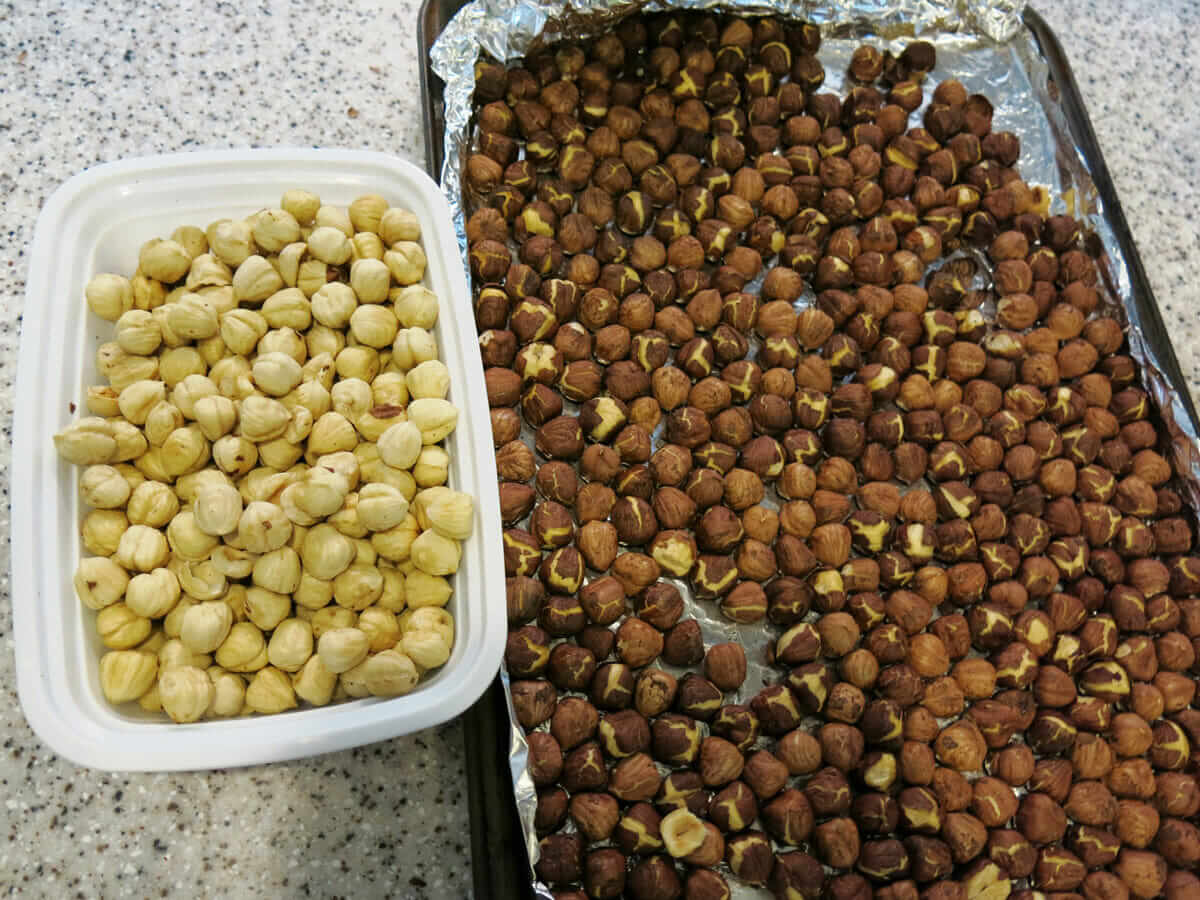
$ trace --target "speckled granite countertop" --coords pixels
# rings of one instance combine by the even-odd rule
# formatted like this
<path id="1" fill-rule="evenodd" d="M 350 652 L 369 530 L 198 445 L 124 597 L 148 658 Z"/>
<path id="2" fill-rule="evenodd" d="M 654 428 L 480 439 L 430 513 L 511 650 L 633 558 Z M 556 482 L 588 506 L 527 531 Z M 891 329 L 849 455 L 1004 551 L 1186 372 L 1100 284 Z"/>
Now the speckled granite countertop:
<path id="1" fill-rule="evenodd" d="M 0 1 L 0 425 L 0 471 L 8 468 L 14 372 L 28 245 L 40 205 L 60 182 L 89 165 L 133 155 L 184 149 L 282 144 L 378 149 L 423 163 L 415 40 L 416 0 L 363 0 L 336 4 L 319 0 L 264 0 L 260 3 L 21 3 Z M 45 897 L 146 896 L 456 898 L 470 896 L 470 862 L 461 728 L 457 723 L 414 736 L 300 762 L 228 772 L 175 775 L 114 775 L 78 769 L 48 751 L 30 731 L 19 710 L 14 683 L 9 589 L 7 481 L 4 477 L 0 545 L 0 893 Z M 1199 260 L 1195 135 L 1200 127 L 1200 104 L 1181 88 L 1199 74 L 1188 42 L 1200 24 L 1200 2 L 1132 3 L 1115 0 L 1060 0 L 1037 4 L 1066 47 L 1192 391 L 1200 396 L 1200 324 L 1187 262 Z"/>

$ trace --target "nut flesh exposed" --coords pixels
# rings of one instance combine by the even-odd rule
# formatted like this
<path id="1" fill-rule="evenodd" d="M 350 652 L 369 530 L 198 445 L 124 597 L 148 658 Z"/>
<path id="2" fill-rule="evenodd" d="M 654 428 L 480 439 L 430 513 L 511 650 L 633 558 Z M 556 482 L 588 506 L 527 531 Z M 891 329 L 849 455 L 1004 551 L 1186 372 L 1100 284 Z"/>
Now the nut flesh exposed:
<path id="1" fill-rule="evenodd" d="M 459 423 L 451 372 L 439 358 L 435 332 L 440 299 L 423 284 L 427 264 L 415 215 L 374 194 L 358 197 L 346 212 L 305 191 L 287 191 L 277 207 L 200 229 L 188 226 L 141 246 L 137 275 L 96 274 L 83 291 L 90 311 L 115 325 L 115 340 L 97 351 L 97 368 L 109 383 L 89 389 L 87 413 L 53 437 L 60 456 L 83 467 L 79 495 L 92 510 L 80 526 L 86 553 L 73 577 L 77 595 L 91 609 L 107 652 L 99 663 L 102 690 L 112 703 L 134 702 L 179 722 L 329 704 L 335 697 L 398 696 L 413 691 L 424 674 L 445 664 L 454 648 L 453 576 L 474 530 L 474 500 L 452 487 L 452 460 L 444 444 Z"/>

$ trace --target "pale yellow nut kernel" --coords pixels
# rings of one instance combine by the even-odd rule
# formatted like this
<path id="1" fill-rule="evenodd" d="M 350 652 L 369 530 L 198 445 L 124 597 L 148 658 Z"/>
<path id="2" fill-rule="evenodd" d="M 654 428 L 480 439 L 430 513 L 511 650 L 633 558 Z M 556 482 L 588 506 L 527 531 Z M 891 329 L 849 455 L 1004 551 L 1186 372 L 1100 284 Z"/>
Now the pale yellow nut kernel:
<path id="1" fill-rule="evenodd" d="M 209 225 L 206 230 L 210 251 L 218 260 L 231 267 L 238 266 L 255 251 L 251 225 L 245 221 L 220 220 Z"/>
<path id="2" fill-rule="evenodd" d="M 111 423 L 113 436 L 117 446 L 116 451 L 110 461 L 116 463 L 135 460 L 146 452 L 149 446 L 144 436 L 138 427 L 129 422 L 114 418 Z"/>
<path id="3" fill-rule="evenodd" d="M 436 668 L 445 664 L 450 654 L 450 646 L 441 633 L 430 631 L 422 631 L 411 629 L 405 631 L 401 639 L 400 648 L 419 665 L 424 669 Z"/>
<path id="4" fill-rule="evenodd" d="M 332 698 L 338 676 L 328 670 L 317 655 L 311 655 L 292 679 L 293 689 L 299 698 L 314 706 L 323 706 L 329 703 Z"/>
<path id="5" fill-rule="evenodd" d="M 295 218 L 300 225 L 306 226 L 311 224 L 321 206 L 320 200 L 318 196 L 306 190 L 298 189 L 290 189 L 282 195 L 280 206 Z"/>
<path id="6" fill-rule="evenodd" d="M 396 283 L 403 286 L 415 285 L 423 279 L 427 263 L 425 254 L 420 244 L 410 241 L 398 241 L 384 254 L 384 261 Z M 405 326 L 423 324 L 416 321 L 406 321 Z M 397 309 L 397 314 L 403 322 L 404 318 Z M 432 327 L 432 323 L 422 325 L 422 327 Z"/>
<path id="7" fill-rule="evenodd" d="M 331 672 L 340 674 L 357 665 L 366 658 L 369 648 L 369 640 L 366 634 L 356 628 L 334 628 L 323 633 L 318 640 L 318 653 L 325 667 Z"/>
<path id="8" fill-rule="evenodd" d="M 228 605 L 221 601 L 214 600 L 199 603 L 188 609 L 183 618 L 179 639 L 190 652 L 201 654 L 210 653 L 218 649 L 227 637 L 233 623 L 232 611 Z"/>
<path id="9" fill-rule="evenodd" d="M 325 520 L 346 537 L 357 540 L 364 538 L 368 535 L 369 529 L 359 521 L 357 512 L 358 494 L 351 491 L 346 497 L 341 508 Z"/>
<path id="10" fill-rule="evenodd" d="M 119 547 L 121 539 L 130 525 L 125 513 L 118 509 L 109 510 L 97 509 L 88 513 L 81 524 L 80 533 L 85 550 L 90 554 L 97 556 L 113 556 Z"/>
<path id="11" fill-rule="evenodd" d="M 188 420 L 194 420 L 196 416 L 195 411 L 196 404 L 203 398 L 218 396 L 220 392 L 216 384 L 208 376 L 198 373 L 193 373 L 186 376 L 172 389 L 170 400 Z"/>
<path id="12" fill-rule="evenodd" d="M 391 611 L 379 606 L 372 606 L 360 611 L 357 627 L 367 635 L 370 642 L 370 649 L 372 653 L 388 649 L 396 645 L 401 638 L 401 630 L 395 614 Z"/>
<path id="13" fill-rule="evenodd" d="M 220 536 L 236 531 L 243 511 L 243 504 L 241 496 L 237 489 L 229 484 L 210 484 L 201 489 L 193 503 L 193 514 L 196 527 L 207 535 Z"/>
<path id="14" fill-rule="evenodd" d="M 196 470 L 203 466 L 210 458 L 210 446 L 199 427 L 194 425 L 188 425 L 171 432 L 160 448 L 162 463 L 169 475 L 176 477 Z"/>
<path id="15" fill-rule="evenodd" d="M 312 322 L 311 302 L 298 288 L 290 287 L 281 289 L 268 297 L 261 308 L 261 312 L 271 328 L 289 327 L 299 332 L 308 329 Z"/>
<path id="16" fill-rule="evenodd" d="M 293 419 L 290 412 L 279 400 L 263 396 L 250 396 L 242 401 L 239 411 L 241 435 L 257 443 L 269 441 L 282 436 Z"/>
<path id="17" fill-rule="evenodd" d="M 313 318 L 322 325 L 332 329 L 345 329 L 358 305 L 358 301 L 352 288 L 344 283 L 335 281 L 324 285 L 313 294 L 311 300 L 311 310 Z"/>
<path id="18" fill-rule="evenodd" d="M 257 556 L 224 543 L 213 550 L 209 560 L 214 568 L 228 579 L 241 579 L 249 576 Z"/>
<path id="19" fill-rule="evenodd" d="M 115 322 L 126 312 L 134 307 L 134 297 L 132 283 L 124 276 L 108 273 L 102 273 L 91 277 L 85 288 L 85 298 L 88 306 L 94 314 L 107 321 Z"/>
<path id="20" fill-rule="evenodd" d="M 300 606 L 312 610 L 317 610 L 327 606 L 332 601 L 333 593 L 332 581 L 316 578 L 307 572 L 302 572 L 300 585 L 293 594 L 294 601 Z"/>
<path id="21" fill-rule="evenodd" d="M 368 232 L 358 232 L 351 239 L 351 263 L 366 259 L 381 261 L 386 248 L 378 235 Z"/>
<path id="22" fill-rule="evenodd" d="M 290 594 L 299 587 L 301 572 L 300 557 L 294 549 L 289 546 L 263 553 L 254 563 L 251 576 L 254 585 L 279 594 Z"/>
<path id="23" fill-rule="evenodd" d="M 224 575 L 208 560 L 198 562 L 173 560 L 169 564 L 178 579 L 181 590 L 193 599 L 206 601 L 222 598 L 228 589 L 228 583 Z"/>
<path id="24" fill-rule="evenodd" d="M 219 333 L 218 313 L 215 306 L 209 298 L 196 293 L 186 293 L 176 302 L 163 305 L 164 318 L 160 320 L 160 328 L 165 320 L 164 340 L 167 336 L 167 329 L 183 341 L 205 340 Z M 235 273 L 235 286 L 237 277 Z"/>
<path id="25" fill-rule="evenodd" d="M 363 680 L 368 691 L 372 696 L 387 697 L 400 696 L 409 693 L 417 686 L 420 676 L 417 663 L 411 657 L 397 649 L 388 649 L 374 655 L 367 659 L 363 666 Z"/>
<path id="26" fill-rule="evenodd" d="M 334 385 L 330 393 L 330 397 L 333 411 L 349 420 L 354 420 L 372 407 L 373 397 L 370 386 L 366 381 L 356 378 L 348 378 L 339 381 Z"/>
<path id="27" fill-rule="evenodd" d="M 138 650 L 117 650 L 106 653 L 101 657 L 99 669 L 101 687 L 106 699 L 113 703 L 123 703 L 138 699 L 153 687 L 158 673 L 157 658 L 151 653 Z"/>
<path id="28" fill-rule="evenodd" d="M 213 462 L 225 473 L 235 477 L 245 475 L 253 469 L 258 461 L 258 451 L 255 444 L 244 437 L 233 435 L 226 435 L 215 440 L 211 450 Z"/>
<path id="29" fill-rule="evenodd" d="M 311 622 L 315 638 L 319 639 L 326 632 L 337 629 L 353 629 L 357 623 L 357 613 L 344 607 L 330 606 L 314 612 Z"/>
<path id="30" fill-rule="evenodd" d="M 331 411 L 323 415 L 314 423 L 308 439 L 309 452 L 318 456 L 339 451 L 352 451 L 358 443 L 358 437 L 353 425 L 339 413 Z"/>
<path id="31" fill-rule="evenodd" d="M 196 226 L 184 225 L 176 228 L 170 235 L 171 239 L 183 246 L 189 257 L 194 258 L 199 255 L 207 252 L 208 247 L 205 232 Z"/>
<path id="32" fill-rule="evenodd" d="M 173 283 L 183 278 L 190 267 L 192 259 L 186 248 L 176 241 L 170 240 L 152 239 L 141 246 L 139 251 L 138 266 L 139 270 L 148 276 L 164 283 Z"/>
<path id="33" fill-rule="evenodd" d="M 390 286 L 391 276 L 389 269 L 382 259 L 364 258 L 356 261 L 351 265 L 350 278 L 350 285 L 359 302 L 366 304 L 383 304 L 387 299 Z"/>
<path id="34" fill-rule="evenodd" d="M 117 400 L 119 393 L 109 385 L 95 385 L 87 387 L 87 395 L 85 401 L 85 407 L 92 416 L 103 418 L 110 418 L 119 415 Z"/>
<path id="35" fill-rule="evenodd" d="M 378 194 L 364 194 L 354 199 L 348 207 L 349 220 L 356 231 L 363 232 L 378 233 L 380 226 L 381 218 L 388 209 L 387 200 Z"/>
<path id="36" fill-rule="evenodd" d="M 147 356 L 157 350 L 162 341 L 162 334 L 159 326 L 150 311 L 131 309 L 123 313 L 117 321 L 114 330 L 114 339 L 123 350 L 130 354 L 138 356 Z"/>
<path id="37" fill-rule="evenodd" d="M 128 527 L 121 536 L 115 555 L 116 561 L 127 570 L 141 572 L 149 572 L 165 563 L 169 552 L 167 538 L 161 531 L 147 526 L 134 524 Z"/>
<path id="38" fill-rule="evenodd" d="M 252 376 L 258 388 L 266 394 L 273 397 L 283 397 L 301 383 L 301 365 L 292 357 L 284 353 L 273 352 L 258 355 L 252 365 Z"/>
<path id="39" fill-rule="evenodd" d="M 188 609 L 195 605 L 195 601 L 185 596 L 181 596 L 179 600 L 166 616 L 161 620 L 162 628 L 167 637 L 174 639 L 178 638 L 182 625 L 183 617 Z"/>
<path id="40" fill-rule="evenodd" d="M 153 380 L 161 376 L 162 357 L 146 357 L 126 354 L 114 362 L 110 370 L 106 375 L 112 387 L 119 392 L 134 382 L 141 380 Z"/>
<path id="41" fill-rule="evenodd" d="M 314 229 L 309 235 L 307 241 L 309 253 L 313 258 L 330 265 L 339 266 L 347 262 L 351 255 L 351 247 L 348 235 L 343 231 L 331 226 L 321 226 Z"/>
<path id="42" fill-rule="evenodd" d="M 425 398 L 412 401 L 408 408 L 409 419 L 421 431 L 423 444 L 428 445 L 438 443 L 454 431 L 457 424 L 459 412 L 455 406 L 445 399 Z"/>
<path id="43" fill-rule="evenodd" d="M 421 227 L 417 216 L 409 210 L 398 207 L 390 207 L 381 215 L 379 225 L 379 233 L 384 242 L 390 246 L 401 241 L 419 241 L 421 237 Z"/>
<path id="44" fill-rule="evenodd" d="M 236 299 L 240 302 L 261 302 L 284 287 L 283 279 L 267 259 L 259 255 L 251 255 L 238 265 L 233 274 L 232 285 Z"/>
<path id="45" fill-rule="evenodd" d="M 370 606 L 380 597 L 383 587 L 383 576 L 373 564 L 353 564 L 333 579 L 333 594 L 335 602 L 339 605 L 356 611 L 363 610 Z"/>
<path id="46" fill-rule="evenodd" d="M 298 705 L 290 677 L 279 669 L 269 666 L 256 672 L 246 690 L 245 701 L 248 708 L 255 712 L 266 714 L 273 714 L 294 708 Z"/>
<path id="47" fill-rule="evenodd" d="M 200 668 L 206 668 L 211 662 L 211 657 L 207 654 L 194 652 L 188 649 L 177 636 L 164 642 L 157 654 L 159 672 L 165 671 L 170 668 L 185 666 L 194 666 Z M 189 603 L 187 608 L 190 609 L 194 604 Z M 178 617 L 182 621 L 183 613 Z"/>
<path id="48" fill-rule="evenodd" d="M 218 538 L 203 531 L 198 527 L 194 513 L 189 509 L 183 509 L 173 517 L 166 530 L 166 538 L 173 553 L 182 560 L 199 562 L 206 559 L 219 542 Z"/>
<path id="49" fill-rule="evenodd" d="M 123 601 L 105 607 L 98 612 L 95 620 L 97 632 L 106 647 L 117 650 L 131 649 L 144 641 L 150 634 L 152 626 L 150 620 L 135 614 Z"/>
<path id="50" fill-rule="evenodd" d="M 334 228 L 341 232 L 348 238 L 352 237 L 354 233 L 354 228 L 346 209 L 326 204 L 321 206 L 317 211 L 313 223 L 315 228 L 326 227 Z"/>
<path id="51" fill-rule="evenodd" d="M 428 360 L 417 365 L 407 372 L 406 385 L 409 393 L 414 400 L 431 398 L 444 400 L 450 387 L 450 373 L 444 363 L 439 360 Z"/>
<path id="52" fill-rule="evenodd" d="M 452 587 L 446 578 L 417 570 L 407 574 L 404 578 L 404 597 L 407 604 L 410 608 L 433 607 L 445 607 L 452 593 Z"/>
<path id="53" fill-rule="evenodd" d="M 173 432 L 184 425 L 185 419 L 181 411 L 171 401 L 162 401 L 152 408 L 147 415 L 143 431 L 149 445 L 154 448 L 161 448 Z"/>
<path id="54" fill-rule="evenodd" d="M 424 517 L 432 528 L 444 537 L 460 540 L 465 540 L 471 536 L 474 523 L 474 503 L 471 495 L 458 491 L 449 490 L 438 493 L 422 506 Z"/>
<path id="55" fill-rule="evenodd" d="M 404 614 L 401 623 L 403 630 L 432 631 L 439 633 L 450 646 L 454 644 L 455 625 L 453 616 L 445 609 L 436 607 L 423 607 L 411 610 Z"/>
<path id="56" fill-rule="evenodd" d="M 419 526 L 414 516 L 409 512 L 401 523 L 392 528 L 372 534 L 370 538 L 370 543 L 377 553 L 386 559 L 396 562 L 407 560 L 411 554 L 412 546 L 420 532 Z"/>
<path id="57" fill-rule="evenodd" d="M 366 660 L 356 666 L 339 675 L 337 688 L 334 696 L 337 697 L 339 692 L 349 698 L 361 698 L 371 696 L 366 679 Z"/>
<path id="58" fill-rule="evenodd" d="M 130 583 L 129 576 L 121 566 L 107 557 L 86 557 L 81 559 L 73 579 L 74 589 L 81 602 L 89 609 L 100 610 L 119 602 L 125 594 Z"/>
<path id="59" fill-rule="evenodd" d="M 80 419 L 54 436 L 54 443 L 60 455 L 70 463 L 84 466 L 112 462 L 117 454 L 117 444 L 112 425 L 109 421 L 95 417 L 86 417 Z"/>
<path id="60" fill-rule="evenodd" d="M 257 311 L 238 308 L 221 314 L 219 322 L 219 334 L 231 352 L 244 356 L 253 353 L 259 341 L 266 334 L 270 327 L 266 319 Z"/>
<path id="61" fill-rule="evenodd" d="M 204 253 L 193 257 L 185 283 L 186 290 L 197 291 L 206 287 L 221 287 L 230 286 L 232 282 L 232 269 L 211 253 Z"/>
<path id="62" fill-rule="evenodd" d="M 447 538 L 432 530 L 423 532 L 413 541 L 410 551 L 411 558 L 415 566 L 428 574 L 442 576 L 452 574 L 457 571 L 461 558 L 461 547 L 458 541 Z"/>
<path id="63" fill-rule="evenodd" d="M 151 619 L 158 619 L 167 615 L 179 601 L 181 594 L 181 588 L 176 574 L 164 566 L 148 572 L 136 575 L 130 580 L 125 592 L 125 603 L 137 615 Z"/>
<path id="64" fill-rule="evenodd" d="M 279 669 L 290 673 L 299 671 L 313 655 L 314 640 L 310 623 L 297 618 L 283 620 L 275 629 L 268 644 L 268 657 L 269 663 Z"/>
<path id="65" fill-rule="evenodd" d="M 291 610 L 291 599 L 287 594 L 279 593 L 256 585 L 248 589 L 246 595 L 246 613 L 249 620 L 265 632 L 270 631 L 288 616 Z"/>
<path id="66" fill-rule="evenodd" d="M 332 580 L 351 564 L 355 556 L 355 545 L 351 539 L 343 535 L 330 525 L 322 523 L 310 529 L 305 536 L 300 552 L 304 569 L 315 577 Z"/>
<path id="67" fill-rule="evenodd" d="M 404 373 L 424 362 L 438 359 L 438 351 L 435 338 L 427 329 L 418 327 L 410 327 L 399 330 L 392 346 L 394 364 Z"/>
<path id="68" fill-rule="evenodd" d="M 376 605 L 393 613 L 401 613 L 406 607 L 406 596 L 405 575 L 397 569 L 389 565 L 381 563 L 378 566 L 383 577 L 383 589 Z"/>
<path id="69" fill-rule="evenodd" d="M 256 500 L 247 504 L 239 520 L 237 532 L 237 543 L 241 548 L 253 553 L 263 553 L 283 547 L 291 536 L 293 527 L 282 509 L 276 504 L 262 500 Z"/>
<path id="70" fill-rule="evenodd" d="M 123 507 L 131 494 L 130 484 L 114 466 L 100 464 L 87 467 L 80 476 L 79 491 L 81 498 L 88 506 L 104 509 L 111 509 Z"/>
<path id="71" fill-rule="evenodd" d="M 292 444 L 287 439 L 287 432 L 283 437 L 258 445 L 259 460 L 262 465 L 278 469 L 286 469 L 296 464 L 303 454 L 304 449 L 303 444 Z"/>
<path id="72" fill-rule="evenodd" d="M 252 232 L 256 245 L 269 253 L 277 253 L 289 244 L 300 239 L 300 224 L 292 213 L 284 209 L 268 209 L 261 212 L 256 218 L 252 228 Z"/>
<path id="73" fill-rule="evenodd" d="M 208 441 L 216 441 L 229 434 L 237 424 L 238 412 L 234 401 L 224 396 L 210 396 L 199 399 L 194 406 L 194 418 L 197 426 Z"/>
<path id="74" fill-rule="evenodd" d="M 241 676 L 216 667 L 209 667 L 207 672 L 214 685 L 213 697 L 205 714 L 207 718 L 226 718 L 238 715 L 244 706 L 246 686 L 245 680 Z"/>
<path id="75" fill-rule="evenodd" d="M 133 307 L 145 310 L 152 310 L 165 302 L 166 292 L 165 287 L 159 282 L 141 273 L 137 273 L 130 279 L 133 295 Z"/>
<path id="76" fill-rule="evenodd" d="M 416 422 L 409 420 L 392 425 L 379 437 L 377 444 L 380 459 L 386 464 L 398 469 L 411 469 L 416 463 L 424 443 L 423 433 Z"/>
<path id="77" fill-rule="evenodd" d="M 707 833 L 704 822 L 686 808 L 680 808 L 669 813 L 660 821 L 660 830 L 665 848 L 670 855 L 677 858 L 684 857 L 696 850 L 703 844 Z"/>
<path id="78" fill-rule="evenodd" d="M 166 384 L 168 388 L 172 389 L 190 374 L 197 374 L 202 375 L 209 369 L 203 358 L 194 347 L 177 347 L 162 353 L 159 357 L 158 366 L 159 376 Z"/>
<path id="79" fill-rule="evenodd" d="M 122 415 L 130 422 L 136 425 L 144 424 L 151 409 L 166 398 L 166 388 L 163 382 L 155 380 L 140 380 L 129 385 L 120 392 L 118 399 L 118 406 Z"/>
<path id="80" fill-rule="evenodd" d="M 350 323 L 351 334 L 358 343 L 378 349 L 392 346 L 393 342 L 399 326 L 394 313 L 385 306 L 373 304 L 365 304 L 358 307 L 351 316 Z"/>
<path id="81" fill-rule="evenodd" d="M 156 528 L 163 528 L 179 512 L 179 501 L 174 491 L 167 485 L 157 481 L 146 480 L 133 490 L 126 507 L 127 514 L 131 523 Z"/>
<path id="82" fill-rule="evenodd" d="M 415 328 L 431 331 L 437 323 L 439 312 L 439 302 L 436 294 L 422 285 L 411 282 L 404 282 L 397 278 L 398 283 L 409 285 L 390 292 L 389 297 L 393 302 L 394 312 L 401 326 L 406 329 Z M 396 255 L 394 250 L 385 255 L 385 262 Z M 389 266 L 395 278 L 396 270 L 390 262 Z"/>
<path id="83" fill-rule="evenodd" d="M 412 476 L 417 486 L 423 488 L 431 487 L 445 484 L 447 479 L 450 460 L 448 453 L 442 448 L 438 446 L 426 446 L 422 450 L 412 470 Z"/>
<path id="84" fill-rule="evenodd" d="M 399 490 L 387 484 L 367 484 L 362 486 L 358 494 L 357 515 L 360 522 L 371 531 L 385 531 L 403 522 L 408 512 L 409 504 Z"/>
<path id="85" fill-rule="evenodd" d="M 307 471 L 302 479 L 292 486 L 297 492 L 293 500 L 299 508 L 315 519 L 320 519 L 333 514 L 341 508 L 349 491 L 349 480 L 341 473 L 325 467 L 317 466 Z"/>
<path id="86" fill-rule="evenodd" d="M 256 671 L 268 664 L 267 645 L 262 631 L 253 622 L 246 621 L 234 623 L 224 641 L 215 653 L 215 659 L 223 668 L 237 672 L 247 672 Z"/>
<path id="87" fill-rule="evenodd" d="M 381 370 L 379 352 L 371 347 L 360 345 L 346 347 L 338 352 L 335 358 L 335 368 L 340 378 L 357 378 L 370 382 Z"/>
<path id="88" fill-rule="evenodd" d="M 259 353 L 281 352 L 293 357 L 297 362 L 303 364 L 307 357 L 307 346 L 303 338 L 293 329 L 285 327 L 272 329 L 260 340 L 257 348 Z"/>

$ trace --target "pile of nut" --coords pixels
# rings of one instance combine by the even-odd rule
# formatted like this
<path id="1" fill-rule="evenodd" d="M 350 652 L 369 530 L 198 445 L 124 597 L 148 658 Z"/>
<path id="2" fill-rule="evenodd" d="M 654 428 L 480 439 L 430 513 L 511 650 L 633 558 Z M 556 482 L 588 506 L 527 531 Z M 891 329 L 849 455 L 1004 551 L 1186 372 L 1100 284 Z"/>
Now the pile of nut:
<path id="1" fill-rule="evenodd" d="M 469 254 L 500 478 L 510 629 L 506 658 L 516 716 L 527 732 L 541 838 L 536 871 L 559 899 L 712 900 L 731 896 L 726 874 L 785 898 L 969 900 L 1200 897 L 1199 753 L 1200 562 L 1161 431 L 1117 321 L 1103 311 L 1097 268 L 1075 218 L 1049 214 L 1049 194 L 1020 179 L 1018 137 L 992 128 L 992 103 L 952 79 L 934 83 L 935 47 L 917 40 L 896 56 L 865 45 L 854 51 L 843 96 L 823 89 L 819 28 L 806 23 L 679 13 L 629 19 L 588 45 L 559 44 L 511 66 L 477 64 L 475 149 L 465 161 Z M 762 626 L 768 660 L 734 642 L 705 647 L 697 612 Z M 748 662 L 778 665 L 777 683 L 742 693 Z"/>
<path id="2" fill-rule="evenodd" d="M 439 300 L 423 283 L 426 265 L 417 217 L 376 195 L 361 195 L 346 209 L 325 205 L 312 192 L 286 191 L 279 207 L 200 228 L 188 226 L 141 246 L 134 277 L 100 273 L 84 291 L 91 312 L 115 324 L 114 339 L 97 350 L 96 367 L 109 383 L 87 389 L 88 413 L 53 438 L 61 457 L 83 468 L 78 488 L 88 511 L 80 524 L 85 553 L 73 581 L 107 651 L 99 662 L 100 687 L 112 704 L 135 701 L 147 712 L 164 711 L 176 722 L 280 711 L 347 698 L 406 694 L 450 657 L 456 623 L 445 608 L 474 517 L 473 498 L 446 486 L 450 459 L 442 442 L 455 430 L 459 411 L 447 399 L 451 380 L 433 335 Z"/>

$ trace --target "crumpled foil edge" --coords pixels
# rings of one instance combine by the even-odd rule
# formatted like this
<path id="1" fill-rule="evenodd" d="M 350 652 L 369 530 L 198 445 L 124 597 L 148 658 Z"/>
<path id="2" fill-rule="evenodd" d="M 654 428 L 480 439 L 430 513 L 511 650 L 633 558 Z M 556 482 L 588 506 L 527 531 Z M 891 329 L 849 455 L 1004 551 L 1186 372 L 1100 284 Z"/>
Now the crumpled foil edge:
<path id="1" fill-rule="evenodd" d="M 442 189 L 449 200 L 463 260 L 467 258 L 463 173 L 471 136 L 474 65 L 482 53 L 506 64 L 559 39 L 583 40 L 602 33 L 630 15 L 676 9 L 801 18 L 819 24 L 826 39 L 819 54 L 827 70 L 826 90 L 841 88 L 833 63 L 844 68 L 854 45 L 864 37 L 899 51 L 905 38 L 922 37 L 938 45 L 937 78 L 958 77 L 972 90 L 986 92 L 996 106 L 996 127 L 1017 132 L 1023 145 L 1019 168 L 1025 181 L 1050 187 L 1053 211 L 1074 214 L 1091 232 L 1104 250 L 1099 257 L 1101 308 L 1126 325 L 1131 355 L 1140 366 L 1143 385 L 1154 400 L 1171 439 L 1171 451 L 1191 508 L 1200 510 L 1200 442 L 1183 399 L 1187 385 L 1172 385 L 1157 349 L 1147 337 L 1126 259 L 1063 107 L 1058 86 L 1049 79 L 1049 68 L 1022 16 L 1023 3 L 1008 0 L 766 0 L 745 3 L 711 0 L 678 0 L 674 2 L 627 0 L 475 0 L 456 13 L 431 48 L 432 69 L 444 81 L 445 125 Z M 515 798 L 530 860 L 530 876 L 537 900 L 551 900 L 550 889 L 538 881 L 531 867 L 537 856 L 538 838 L 533 826 L 537 791 L 526 768 L 527 744 L 506 692 L 511 728 L 509 759 Z M 738 639 L 749 645 L 754 628 L 732 626 L 692 599 L 685 583 L 676 581 L 688 598 L 688 613 L 701 620 L 706 641 Z M 735 889 L 734 898 L 766 897 L 761 891 Z M 768 673 L 753 670 L 756 684 Z M 507 690 L 509 678 L 502 668 L 502 680 Z"/>

